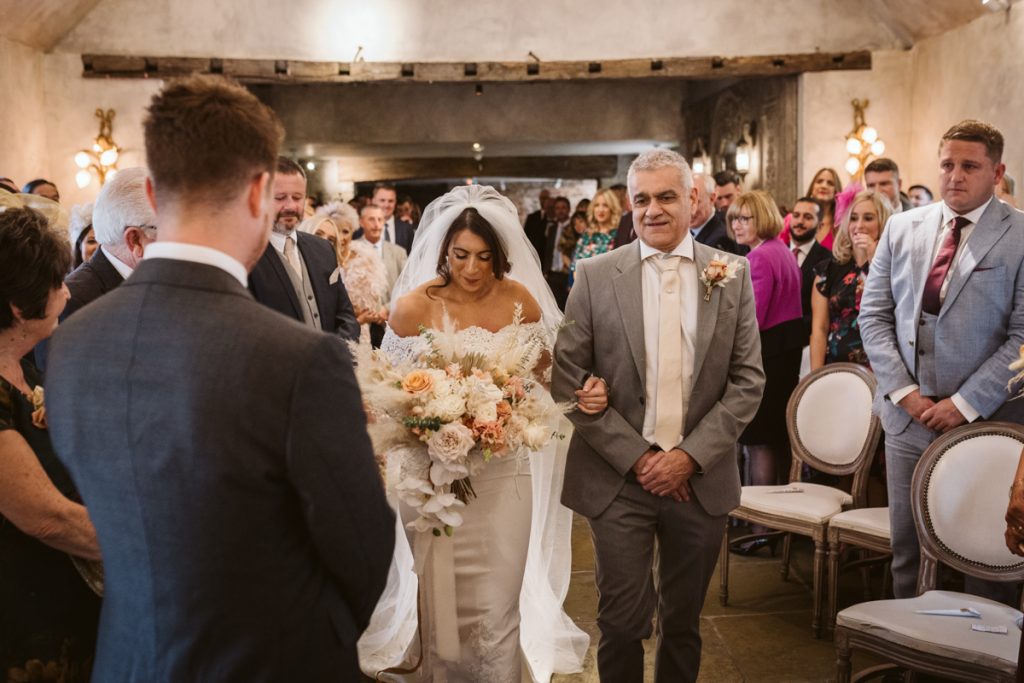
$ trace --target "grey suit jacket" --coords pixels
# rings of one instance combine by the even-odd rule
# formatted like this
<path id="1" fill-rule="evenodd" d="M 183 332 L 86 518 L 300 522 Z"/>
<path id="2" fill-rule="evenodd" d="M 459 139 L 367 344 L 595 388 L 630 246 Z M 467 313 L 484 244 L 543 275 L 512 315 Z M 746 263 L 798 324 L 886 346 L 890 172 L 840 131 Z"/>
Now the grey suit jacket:
<path id="1" fill-rule="evenodd" d="M 387 299 L 390 303 L 390 294 L 408 258 L 407 252 L 401 246 L 385 241 L 381 243 L 382 248 L 380 253 L 386 269 L 388 278 L 388 295 Z M 368 240 L 363 237 L 358 240 L 369 244 Z"/>
<path id="2" fill-rule="evenodd" d="M 576 411 L 568 416 L 576 428 L 568 450 L 562 503 L 588 517 L 596 517 L 614 500 L 636 460 L 652 446 L 642 435 L 645 407 L 645 358 L 640 247 L 638 242 L 577 264 L 576 281 L 568 299 L 564 326 L 558 334 L 553 362 L 552 393 L 560 401 L 575 400 L 573 392 L 591 374 L 605 379 L 610 386 L 609 408 L 600 416 L 588 416 Z M 743 262 L 743 273 L 725 286 L 714 288 L 710 301 L 703 301 L 704 287 L 698 281 L 698 313 L 692 389 L 681 448 L 695 460 L 701 471 L 690 480 L 699 504 L 711 515 L 722 515 L 739 505 L 740 486 L 734 450 L 738 437 L 757 411 L 765 382 L 748 262 L 737 256 Z M 715 254 L 713 249 L 697 243 L 693 244 L 698 276 Z"/>
<path id="3" fill-rule="evenodd" d="M 394 535 L 394 518 L 383 493 L 351 364 L 343 340 L 310 329 L 260 304 L 232 277 L 216 267 L 167 259 L 145 260 L 125 283 L 70 317 L 53 337 L 47 390 L 48 421 L 55 449 L 75 480 L 97 530 L 105 564 L 106 581 L 93 681 L 214 681 L 358 680 L 355 645 L 386 582 Z"/>
<path id="4" fill-rule="evenodd" d="M 985 418 L 1020 421 L 1024 414 L 1024 401 L 1008 402 L 1007 382 L 1013 374 L 1006 366 L 1018 357 L 1018 349 L 1024 341 L 1024 214 L 994 199 L 970 234 L 955 269 L 936 322 L 935 338 L 938 397 L 946 397 L 958 393 Z M 916 372 L 919 355 L 916 345 L 924 283 L 931 266 L 942 217 L 941 202 L 891 216 L 873 258 L 861 303 L 859 323 L 865 348 L 878 382 L 875 407 L 887 433 L 901 433 L 910 422 L 910 415 L 886 397 L 892 392 L 917 383 Z"/>

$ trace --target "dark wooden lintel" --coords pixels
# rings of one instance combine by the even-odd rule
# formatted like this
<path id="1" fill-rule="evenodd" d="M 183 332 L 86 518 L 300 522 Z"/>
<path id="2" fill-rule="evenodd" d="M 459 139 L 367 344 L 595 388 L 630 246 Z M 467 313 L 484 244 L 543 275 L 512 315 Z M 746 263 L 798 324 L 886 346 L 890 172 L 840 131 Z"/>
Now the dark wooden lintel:
<path id="1" fill-rule="evenodd" d="M 339 175 L 347 180 L 358 182 L 381 179 L 404 180 L 430 178 L 465 178 L 478 176 L 499 177 L 527 177 L 546 178 L 555 177 L 581 179 L 611 177 L 617 173 L 617 156 L 596 156 L 487 157 L 479 161 L 469 158 L 387 158 L 372 157 L 340 159 Z"/>
<path id="2" fill-rule="evenodd" d="M 406 82 L 449 83 L 526 82 L 658 78 L 707 79 L 787 75 L 818 71 L 871 69 L 871 53 L 867 51 L 844 53 L 818 53 L 733 57 L 701 57 L 545 62 L 427 62 L 412 63 L 384 62 L 316 62 L 292 60 L 125 56 L 113 55 L 83 55 L 84 76 L 92 78 L 166 78 L 195 72 L 228 74 L 243 82 L 262 83 L 355 83 Z"/>

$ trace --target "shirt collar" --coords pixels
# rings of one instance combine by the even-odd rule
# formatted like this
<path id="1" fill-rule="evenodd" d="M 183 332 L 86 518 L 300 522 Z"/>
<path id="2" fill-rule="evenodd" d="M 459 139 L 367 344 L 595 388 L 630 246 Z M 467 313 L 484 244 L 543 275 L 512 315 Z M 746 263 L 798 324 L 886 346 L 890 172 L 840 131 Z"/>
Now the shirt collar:
<path id="1" fill-rule="evenodd" d="M 243 288 L 248 286 L 248 272 L 243 264 L 227 254 L 218 250 L 208 247 L 194 244 L 178 242 L 155 242 L 146 246 L 143 259 L 162 258 L 197 263 L 216 267 L 226 272 L 237 280 Z"/>
<path id="2" fill-rule="evenodd" d="M 982 205 L 971 211 L 965 214 L 959 214 L 954 211 L 943 201 L 942 204 L 942 212 L 943 220 L 942 225 L 944 226 L 958 216 L 961 215 L 971 221 L 971 225 L 977 225 L 989 205 L 994 200 L 994 195 Z"/>
<path id="3" fill-rule="evenodd" d="M 791 242 L 798 251 L 806 256 L 809 252 L 813 246 L 815 240 L 813 238 L 803 243 L 799 243 L 794 240 Z"/>
<path id="4" fill-rule="evenodd" d="M 296 231 L 294 230 L 285 233 L 281 233 L 273 230 L 270 235 L 270 243 L 277 251 L 283 253 L 285 246 L 286 239 L 290 236 L 297 242 Z"/>
<path id="5" fill-rule="evenodd" d="M 684 238 L 669 254 L 682 257 L 694 261 L 694 250 L 693 239 L 688 229 Z M 650 257 L 657 255 L 665 255 L 666 253 L 647 245 L 639 236 L 637 241 L 640 243 L 641 260 L 646 260 Z"/>
<path id="6" fill-rule="evenodd" d="M 100 248 L 110 263 L 121 276 L 122 278 L 127 279 L 133 273 L 134 269 L 129 266 L 115 256 L 101 244 Z"/>

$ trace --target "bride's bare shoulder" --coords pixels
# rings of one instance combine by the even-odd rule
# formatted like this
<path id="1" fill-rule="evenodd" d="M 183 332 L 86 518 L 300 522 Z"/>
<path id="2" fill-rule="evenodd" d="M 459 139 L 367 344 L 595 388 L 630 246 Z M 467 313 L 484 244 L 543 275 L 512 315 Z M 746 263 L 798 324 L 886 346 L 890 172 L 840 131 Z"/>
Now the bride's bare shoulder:
<path id="1" fill-rule="evenodd" d="M 428 296 L 428 287 L 441 283 L 440 279 L 424 284 L 402 296 L 393 303 L 389 314 L 388 323 L 396 335 L 403 337 L 418 335 L 420 326 L 430 326 L 433 311 L 435 306 L 439 305 L 436 297 Z"/>
<path id="2" fill-rule="evenodd" d="M 542 312 L 540 306 L 537 301 L 527 288 L 522 284 L 514 280 L 506 279 L 506 292 L 505 296 L 514 308 L 517 303 L 522 304 L 523 310 L 523 320 L 526 324 L 540 321 L 542 317 Z"/>

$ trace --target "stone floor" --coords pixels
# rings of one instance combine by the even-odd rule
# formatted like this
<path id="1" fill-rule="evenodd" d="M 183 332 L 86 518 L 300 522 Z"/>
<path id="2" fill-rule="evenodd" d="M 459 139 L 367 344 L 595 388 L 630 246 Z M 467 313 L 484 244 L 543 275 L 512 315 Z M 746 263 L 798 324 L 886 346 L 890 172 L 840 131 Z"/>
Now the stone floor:
<path id="1" fill-rule="evenodd" d="M 797 541 L 794 548 L 789 581 L 781 581 L 778 555 L 774 560 L 764 550 L 759 557 L 746 558 L 733 555 L 730 564 L 730 606 L 719 605 L 719 579 L 717 570 L 705 601 L 701 622 L 703 653 L 699 682 L 704 683 L 772 683 L 825 682 L 835 679 L 835 657 L 831 639 L 816 640 L 811 630 L 811 544 Z M 573 574 L 566 606 L 567 612 L 592 638 L 583 673 L 555 676 L 552 683 L 594 683 L 598 681 L 595 660 L 597 636 L 593 554 L 586 520 L 578 517 L 574 521 L 573 542 Z M 860 599 L 862 588 L 858 572 L 842 576 L 840 607 Z M 865 657 L 854 655 L 854 669 L 878 663 Z M 646 680 L 653 681 L 653 657 L 649 641 Z"/>

